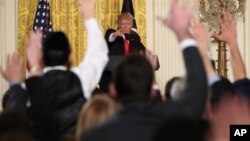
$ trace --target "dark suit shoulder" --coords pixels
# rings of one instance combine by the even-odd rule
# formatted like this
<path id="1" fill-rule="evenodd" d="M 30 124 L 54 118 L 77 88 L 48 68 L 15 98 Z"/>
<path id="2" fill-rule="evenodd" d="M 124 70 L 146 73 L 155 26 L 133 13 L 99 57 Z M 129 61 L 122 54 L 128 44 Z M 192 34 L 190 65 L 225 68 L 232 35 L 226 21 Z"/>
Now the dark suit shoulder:
<path id="1" fill-rule="evenodd" d="M 3 97 L 2 104 L 4 110 L 8 109 L 12 110 L 16 112 L 22 113 L 26 113 L 27 112 L 26 109 L 26 103 L 28 96 L 28 95 L 27 91 L 22 88 L 20 84 L 13 86 L 9 88 L 6 92 Z"/>
<path id="2" fill-rule="evenodd" d="M 81 137 L 81 141 L 96 141 L 100 140 L 105 141 L 118 141 L 116 140 L 123 141 L 152 141 L 155 132 L 158 127 L 165 119 L 174 115 L 178 115 L 177 113 L 172 113 L 178 108 L 171 104 L 158 104 L 154 106 L 143 103 L 136 102 L 132 104 L 126 105 L 111 119 L 103 124 L 96 127 L 84 133 Z M 168 107 L 171 106 L 171 108 Z M 176 110 L 179 111 L 181 110 Z"/>
<path id="3" fill-rule="evenodd" d="M 47 114 L 51 115 L 50 121 L 55 121 L 56 124 L 58 124 L 58 129 L 62 132 L 73 133 L 75 129 L 75 124 L 77 120 L 80 110 L 82 106 L 86 101 L 84 97 L 83 91 L 82 89 L 80 80 L 77 75 L 70 71 L 52 70 L 44 74 L 42 77 L 31 78 L 26 82 L 28 90 L 32 89 L 31 106 L 32 104 L 31 111 L 31 115 L 36 115 L 33 113 L 36 113 L 38 121 L 42 119 L 39 117 L 43 114 Z"/>

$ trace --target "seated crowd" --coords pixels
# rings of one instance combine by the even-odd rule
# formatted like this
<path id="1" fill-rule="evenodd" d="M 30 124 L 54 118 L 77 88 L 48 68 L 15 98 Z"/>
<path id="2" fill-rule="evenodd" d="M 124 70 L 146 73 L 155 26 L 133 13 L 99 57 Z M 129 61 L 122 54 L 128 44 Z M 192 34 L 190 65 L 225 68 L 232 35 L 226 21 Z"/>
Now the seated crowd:
<path id="1" fill-rule="evenodd" d="M 202 141 L 211 141 L 222 140 L 229 141 L 229 124 L 250 124 L 250 81 L 247 77 L 245 66 L 239 51 L 237 40 L 236 19 L 229 13 L 223 11 L 223 16 L 218 18 L 222 33 L 211 35 L 216 39 L 226 42 L 230 51 L 234 82 L 217 75 L 212 64 L 206 29 L 202 24 L 196 21 L 191 24 L 193 17 L 193 10 L 177 0 L 172 1 L 169 17 L 159 17 L 158 20 L 167 28 L 173 31 L 177 38 L 180 46 L 185 66 L 186 75 L 182 77 L 176 76 L 167 83 L 165 92 L 161 95 L 159 91 L 155 89 L 155 77 L 154 70 L 157 62 L 153 54 L 149 52 L 143 54 L 139 53 L 126 55 L 113 70 L 107 94 L 96 89 L 109 58 L 109 49 L 94 15 L 95 9 L 95 0 L 79 0 L 79 8 L 87 30 L 87 49 L 85 57 L 77 67 L 70 67 L 70 57 L 71 49 L 66 35 L 62 32 L 51 32 L 44 38 L 39 30 L 31 34 L 27 46 L 27 58 L 31 67 L 30 76 L 23 81 L 22 77 L 24 62 L 22 58 L 17 52 L 7 56 L 5 70 L 1 65 L 1 74 L 9 83 L 9 88 L 4 95 L 2 102 L 3 110 L 0 114 L 0 141 L 7 141 L 134 141 L 181 141 L 185 140 Z"/>

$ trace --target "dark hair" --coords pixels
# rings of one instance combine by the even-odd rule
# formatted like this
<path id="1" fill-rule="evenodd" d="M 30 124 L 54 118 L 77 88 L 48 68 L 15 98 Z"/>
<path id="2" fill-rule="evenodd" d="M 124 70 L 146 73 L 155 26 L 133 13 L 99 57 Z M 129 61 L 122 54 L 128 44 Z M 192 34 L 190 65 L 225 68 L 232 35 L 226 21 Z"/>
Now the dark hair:
<path id="1" fill-rule="evenodd" d="M 123 102 L 127 102 L 137 100 L 149 100 L 151 90 L 153 82 L 154 76 L 153 68 L 146 58 L 140 55 L 132 54 L 128 56 L 127 56 L 117 65 L 113 74 L 112 80 L 115 84 L 116 89 L 117 93 L 117 98 Z"/>
<path id="2" fill-rule="evenodd" d="M 4 133 L 17 131 L 18 133 L 19 131 L 22 132 L 31 133 L 31 124 L 28 118 L 25 116 L 21 114 L 17 113 L 13 111 L 4 111 L 0 113 L 0 135 L 4 134 Z"/>
<path id="3" fill-rule="evenodd" d="M 227 79 L 222 77 L 220 78 L 222 79 L 214 83 L 211 87 L 211 94 L 210 101 L 213 106 L 214 106 L 220 103 L 222 99 L 226 96 L 233 96 L 235 95 L 235 91 L 233 86 L 231 82 Z"/>
<path id="4" fill-rule="evenodd" d="M 120 21 L 124 19 L 126 20 L 130 20 L 132 25 L 133 23 L 133 21 L 134 17 L 128 12 L 123 12 L 125 13 L 121 13 L 118 17 L 117 19 L 117 23 L 118 25 Z"/>
<path id="5" fill-rule="evenodd" d="M 68 65 L 69 65 L 69 56 L 71 51 L 70 49 L 70 45 L 67 36 L 62 32 L 49 32 L 46 36 L 46 37 L 43 41 L 43 57 L 44 65 L 47 66 Z"/>
<path id="6" fill-rule="evenodd" d="M 245 79 L 241 79 L 234 82 L 233 85 L 237 95 L 242 96 L 243 96 L 248 99 L 250 100 L 250 80 L 247 78 L 243 78 Z"/>

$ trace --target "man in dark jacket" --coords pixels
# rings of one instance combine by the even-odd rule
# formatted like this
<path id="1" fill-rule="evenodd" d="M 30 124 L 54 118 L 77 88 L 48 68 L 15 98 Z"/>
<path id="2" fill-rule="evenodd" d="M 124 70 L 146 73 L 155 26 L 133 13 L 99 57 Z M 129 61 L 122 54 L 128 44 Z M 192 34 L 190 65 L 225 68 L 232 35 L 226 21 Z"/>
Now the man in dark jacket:
<path id="1" fill-rule="evenodd" d="M 119 61 L 118 58 L 133 53 L 144 53 L 148 51 L 142 43 L 139 34 L 138 34 L 136 29 L 132 28 L 133 26 L 133 21 L 134 17 L 129 13 L 125 12 L 126 13 L 121 13 L 118 17 L 117 21 L 118 29 L 116 30 L 112 29 L 108 29 L 105 34 L 105 39 L 108 45 L 110 60 L 111 62 L 115 62 Z M 108 87 L 110 83 L 111 79 L 112 71 L 107 69 L 103 74 L 100 83 L 100 88 L 101 90 L 106 92 L 108 91 Z M 157 55 L 152 55 L 155 59 L 156 63 L 154 69 L 158 70 L 160 66 Z M 110 63 L 112 68 L 113 64 Z M 112 57 L 114 56 L 120 56 L 118 57 Z"/>
<path id="2" fill-rule="evenodd" d="M 125 55 L 129 53 L 143 51 L 145 50 L 145 48 L 143 44 L 142 45 L 140 37 L 138 34 L 132 27 L 133 27 L 133 16 L 129 13 L 123 13 L 119 15 L 117 20 L 118 30 L 110 29 L 107 30 L 105 34 L 105 38 L 108 44 L 109 50 L 109 55 Z M 128 41 L 128 49 L 126 49 L 126 41 Z"/>

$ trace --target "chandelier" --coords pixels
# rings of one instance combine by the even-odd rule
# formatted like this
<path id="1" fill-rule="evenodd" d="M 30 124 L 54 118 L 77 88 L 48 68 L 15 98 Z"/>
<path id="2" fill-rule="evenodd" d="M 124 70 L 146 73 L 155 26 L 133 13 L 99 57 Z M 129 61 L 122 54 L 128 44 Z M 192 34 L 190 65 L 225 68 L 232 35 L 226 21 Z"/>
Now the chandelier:
<path id="1" fill-rule="evenodd" d="M 222 12 L 224 11 L 228 11 L 229 12 L 233 15 L 237 17 L 240 17 L 244 15 L 245 7 L 246 0 L 199 0 L 199 15 L 198 15 L 202 23 L 203 22 L 207 22 L 209 30 L 209 32 L 216 33 L 220 33 L 220 26 L 218 20 L 217 21 L 218 16 L 222 16 Z M 217 70 L 218 74 L 222 76 L 227 77 L 227 59 L 226 54 L 227 52 L 226 45 L 224 42 L 218 41 L 218 58 L 217 63 L 218 61 Z"/>

